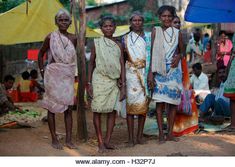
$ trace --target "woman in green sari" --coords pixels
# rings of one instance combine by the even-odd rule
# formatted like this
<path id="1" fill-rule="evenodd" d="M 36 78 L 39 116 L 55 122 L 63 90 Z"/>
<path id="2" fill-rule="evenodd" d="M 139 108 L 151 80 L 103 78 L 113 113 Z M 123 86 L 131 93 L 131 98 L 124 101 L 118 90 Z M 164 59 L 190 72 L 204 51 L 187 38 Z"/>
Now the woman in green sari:
<path id="1" fill-rule="evenodd" d="M 114 146 L 111 145 L 110 142 L 111 135 L 115 124 L 116 111 L 120 111 L 121 107 L 120 101 L 122 101 L 125 97 L 125 73 L 123 55 L 121 44 L 117 42 L 113 35 L 115 31 L 116 26 L 113 18 L 109 16 L 101 18 L 100 26 L 102 33 L 103 31 L 104 37 L 94 39 L 94 44 L 92 48 L 90 61 L 88 73 L 88 96 L 92 99 L 91 106 L 93 113 L 93 122 L 98 140 L 98 144 L 99 152 L 102 152 L 106 149 L 114 149 Z M 101 114 L 103 113 L 107 114 L 107 129 L 105 138 L 103 139 L 101 128 Z"/>

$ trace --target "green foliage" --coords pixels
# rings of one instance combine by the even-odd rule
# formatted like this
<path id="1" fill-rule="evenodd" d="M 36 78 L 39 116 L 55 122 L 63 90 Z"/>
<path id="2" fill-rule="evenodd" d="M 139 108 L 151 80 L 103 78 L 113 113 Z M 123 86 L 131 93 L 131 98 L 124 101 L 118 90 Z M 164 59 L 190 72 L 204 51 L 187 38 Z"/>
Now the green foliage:
<path id="1" fill-rule="evenodd" d="M 3 13 L 13 8 L 26 1 L 27 0 L 2 0 L 0 3 L 0 13 Z"/>
<path id="2" fill-rule="evenodd" d="M 70 11 L 70 0 L 60 0 L 61 4 L 69 11 Z"/>
<path id="3" fill-rule="evenodd" d="M 137 11 L 137 10 L 141 12 L 142 12 L 145 6 L 146 2 L 146 0 L 127 0 L 131 7 L 132 7 L 132 11 Z"/>

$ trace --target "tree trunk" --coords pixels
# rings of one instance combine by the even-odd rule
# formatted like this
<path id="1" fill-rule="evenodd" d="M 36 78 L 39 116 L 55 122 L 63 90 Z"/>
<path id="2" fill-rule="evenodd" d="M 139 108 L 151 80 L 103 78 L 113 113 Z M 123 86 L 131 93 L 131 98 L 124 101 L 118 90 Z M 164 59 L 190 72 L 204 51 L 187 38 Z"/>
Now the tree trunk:
<path id="1" fill-rule="evenodd" d="M 72 0 L 72 8 L 73 8 L 72 12 L 73 14 L 76 33 L 77 39 L 77 48 L 76 46 L 77 54 L 78 70 L 79 84 L 78 95 L 77 112 L 77 140 L 80 140 L 87 141 L 88 136 L 87 132 L 87 128 L 85 110 L 84 94 L 85 90 L 86 77 L 85 58 L 85 43 L 86 17 L 85 4 L 85 0 L 80 0 L 79 3 L 79 16 L 80 20 L 79 29 L 79 34 L 78 31 L 76 15 L 76 5 L 75 0 Z"/>
<path id="2" fill-rule="evenodd" d="M 211 25 L 213 26 L 212 38 L 211 42 L 212 40 L 211 46 L 212 44 L 211 48 L 212 46 L 212 62 L 216 63 L 216 55 L 217 45 L 217 41 L 219 34 L 219 32 L 221 28 L 221 24 L 219 23 Z"/>

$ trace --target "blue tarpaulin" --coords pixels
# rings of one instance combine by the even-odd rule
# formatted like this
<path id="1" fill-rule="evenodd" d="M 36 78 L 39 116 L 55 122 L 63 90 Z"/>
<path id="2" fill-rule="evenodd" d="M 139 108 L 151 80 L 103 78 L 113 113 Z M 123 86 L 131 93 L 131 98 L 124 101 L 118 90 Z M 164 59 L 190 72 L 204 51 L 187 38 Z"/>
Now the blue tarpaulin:
<path id="1" fill-rule="evenodd" d="M 185 13 L 185 20 L 190 22 L 201 23 L 230 23 L 235 22 L 235 0 L 190 0 Z"/>

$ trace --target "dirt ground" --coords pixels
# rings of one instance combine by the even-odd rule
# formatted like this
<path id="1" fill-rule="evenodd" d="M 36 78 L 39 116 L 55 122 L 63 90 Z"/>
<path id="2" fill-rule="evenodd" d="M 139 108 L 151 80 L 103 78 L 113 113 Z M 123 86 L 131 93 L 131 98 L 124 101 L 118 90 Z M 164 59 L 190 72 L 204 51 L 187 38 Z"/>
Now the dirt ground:
<path id="1" fill-rule="evenodd" d="M 97 152 L 97 143 L 92 121 L 92 113 L 88 111 L 86 115 L 87 119 L 87 125 L 89 140 L 85 142 L 76 141 L 76 113 L 74 110 L 73 115 L 74 121 L 73 136 L 73 140 L 79 148 L 71 150 L 66 147 L 62 150 L 56 150 L 50 146 L 51 141 L 48 127 L 46 122 L 42 122 L 40 126 L 35 128 L 18 127 L 5 129 L 0 129 L 0 156 L 235 156 L 235 132 L 229 132 L 189 134 L 181 137 L 179 142 L 169 142 L 159 145 L 156 136 L 144 136 L 148 144 L 140 145 L 136 145 L 133 147 L 127 147 L 126 140 L 127 142 L 127 128 L 125 119 L 117 116 L 116 124 L 111 141 L 117 148 L 116 150 L 112 150 L 101 154 Z M 64 143 L 65 133 L 64 127 L 63 114 L 56 114 L 56 124 L 61 143 Z"/>

